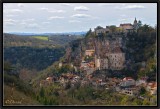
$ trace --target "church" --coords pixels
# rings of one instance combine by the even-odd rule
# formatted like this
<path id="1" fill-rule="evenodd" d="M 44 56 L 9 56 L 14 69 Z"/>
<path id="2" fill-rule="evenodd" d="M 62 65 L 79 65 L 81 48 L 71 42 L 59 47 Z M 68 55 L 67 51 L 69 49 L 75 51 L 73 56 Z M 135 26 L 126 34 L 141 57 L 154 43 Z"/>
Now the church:
<path id="1" fill-rule="evenodd" d="M 141 21 L 139 20 L 138 22 L 136 19 L 136 17 L 133 23 L 134 24 L 128 23 L 120 24 L 119 28 L 123 29 L 122 30 L 122 31 L 127 32 L 133 31 L 137 31 L 137 30 L 139 27 L 139 25 Z"/>

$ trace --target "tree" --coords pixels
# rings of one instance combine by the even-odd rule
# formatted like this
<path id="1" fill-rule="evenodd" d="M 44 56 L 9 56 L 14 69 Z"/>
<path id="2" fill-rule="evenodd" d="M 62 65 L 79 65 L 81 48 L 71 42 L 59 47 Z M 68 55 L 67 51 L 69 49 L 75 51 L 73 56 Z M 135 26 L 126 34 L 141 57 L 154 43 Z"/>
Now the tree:
<path id="1" fill-rule="evenodd" d="M 150 103 L 146 98 L 143 102 L 143 105 L 150 105 Z"/>
<path id="2" fill-rule="evenodd" d="M 30 72 L 28 69 L 22 68 L 24 69 L 21 69 L 19 74 L 19 78 L 24 81 L 27 82 L 29 81 L 31 77 Z"/>
<path id="3" fill-rule="evenodd" d="M 155 31 L 153 30 L 155 29 L 150 26 L 146 24 L 145 24 L 139 28 L 138 31 L 141 31 L 146 33 L 147 31 L 147 33 L 153 31 Z"/>
<path id="4" fill-rule="evenodd" d="M 40 93 L 40 97 L 42 97 L 43 98 L 45 94 L 45 91 L 43 87 L 41 87 Z"/>
<path id="5" fill-rule="evenodd" d="M 14 69 L 9 61 L 4 61 L 4 71 L 9 72 Z"/>
<path id="6" fill-rule="evenodd" d="M 146 92 L 145 88 L 143 86 L 140 90 L 140 95 L 144 95 Z"/>
<path id="7" fill-rule="evenodd" d="M 90 27 L 90 30 L 86 33 L 86 37 L 88 37 L 91 33 L 92 31 Z"/>
<path id="8" fill-rule="evenodd" d="M 142 100 L 135 98 L 134 97 L 134 102 L 133 100 L 132 105 L 142 105 Z"/>
<path id="9" fill-rule="evenodd" d="M 116 26 L 115 25 L 111 25 L 110 27 L 109 25 L 109 29 L 113 32 L 117 31 L 116 30 Z"/>
<path id="10" fill-rule="evenodd" d="M 128 105 L 128 102 L 129 98 L 126 94 L 126 97 L 125 95 L 121 102 L 121 105 Z"/>
<path id="11" fill-rule="evenodd" d="M 138 24 L 138 26 L 141 27 L 142 25 L 142 23 L 139 19 Z"/>

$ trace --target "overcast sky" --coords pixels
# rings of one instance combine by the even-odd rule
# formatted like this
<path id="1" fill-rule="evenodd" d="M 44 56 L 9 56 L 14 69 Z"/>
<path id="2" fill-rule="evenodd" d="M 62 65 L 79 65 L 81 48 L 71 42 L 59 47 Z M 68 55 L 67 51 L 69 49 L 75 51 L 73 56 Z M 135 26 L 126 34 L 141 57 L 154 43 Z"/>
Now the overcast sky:
<path id="1" fill-rule="evenodd" d="M 132 25 L 135 18 L 136 16 L 137 20 L 141 20 L 143 25 L 144 24 L 148 24 L 152 26 L 156 26 L 154 25 L 157 24 L 157 4 L 151 3 L 97 3 L 69 3 L 71 4 L 65 3 L 13 3 L 4 3 L 3 6 L 3 28 L 4 32 L 32 32 L 37 33 L 50 32 L 54 33 L 59 32 L 69 32 L 84 31 L 88 31 L 91 27 L 92 31 L 96 26 L 100 25 L 100 26 L 104 27 L 107 25 L 114 25 L 119 26 L 119 24 L 124 23 L 132 23 Z"/>

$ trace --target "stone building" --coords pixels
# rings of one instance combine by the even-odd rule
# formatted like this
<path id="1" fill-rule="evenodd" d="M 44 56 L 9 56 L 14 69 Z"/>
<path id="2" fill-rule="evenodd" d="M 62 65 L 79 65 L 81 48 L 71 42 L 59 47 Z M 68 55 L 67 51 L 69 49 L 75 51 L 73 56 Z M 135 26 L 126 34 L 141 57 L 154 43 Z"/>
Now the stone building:
<path id="1" fill-rule="evenodd" d="M 109 68 L 113 70 L 120 70 L 124 68 L 125 58 L 125 53 L 110 53 L 109 58 Z"/>
<path id="2" fill-rule="evenodd" d="M 86 56 L 93 56 L 95 52 L 96 51 L 92 49 L 90 50 L 86 50 L 85 53 Z"/>
<path id="3" fill-rule="evenodd" d="M 135 19 L 133 23 L 133 25 L 130 23 L 129 23 L 120 24 L 119 28 L 123 29 L 121 30 L 125 32 L 130 32 L 137 31 L 137 30 L 139 27 L 139 23 L 138 22 L 141 22 L 139 21 L 137 22 L 136 18 Z"/>
<path id="4" fill-rule="evenodd" d="M 108 58 L 103 58 L 101 59 L 100 60 L 101 65 L 100 63 L 100 69 L 108 69 L 109 67 Z"/>
<path id="5" fill-rule="evenodd" d="M 120 84 L 121 87 L 127 87 L 134 86 L 136 83 L 134 79 L 130 77 L 125 77 Z"/>
<path id="6" fill-rule="evenodd" d="M 95 33 L 96 35 L 100 35 L 105 33 L 109 33 L 110 31 L 110 29 L 108 27 L 104 28 L 99 26 L 95 28 Z"/>
<path id="7" fill-rule="evenodd" d="M 136 32 L 139 27 L 139 25 L 136 19 L 136 17 L 133 24 L 133 28 Z"/>
<path id="8" fill-rule="evenodd" d="M 96 70 L 100 70 L 100 58 L 96 56 L 98 55 L 95 55 L 95 56 L 95 66 Z"/>
<path id="9" fill-rule="evenodd" d="M 131 23 L 127 23 L 123 24 L 119 24 L 121 25 L 119 27 L 123 30 L 121 31 L 127 32 L 133 30 L 133 27 Z"/>
<path id="10" fill-rule="evenodd" d="M 96 48 L 95 63 L 95 67 L 97 70 L 104 69 L 120 70 L 124 68 L 125 60 L 125 53 L 123 53 L 120 47 L 120 43 L 122 42 L 113 41 L 112 44 L 110 41 L 110 43 L 106 41 L 107 43 L 105 45 L 106 47 L 107 48 L 100 51 L 99 50 L 99 49 L 103 48 L 101 47 L 102 48 L 98 47 Z M 97 50 L 99 51 L 98 53 Z"/>

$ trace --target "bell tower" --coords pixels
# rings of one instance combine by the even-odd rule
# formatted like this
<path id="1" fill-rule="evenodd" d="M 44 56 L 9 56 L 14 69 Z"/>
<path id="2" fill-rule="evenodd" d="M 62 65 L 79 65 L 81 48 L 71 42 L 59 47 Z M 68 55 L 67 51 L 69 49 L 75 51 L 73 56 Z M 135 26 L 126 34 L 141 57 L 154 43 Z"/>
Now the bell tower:
<path id="1" fill-rule="evenodd" d="M 135 16 L 134 24 L 133 25 L 137 24 L 137 21 Z"/>

